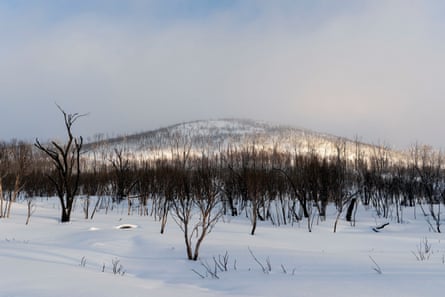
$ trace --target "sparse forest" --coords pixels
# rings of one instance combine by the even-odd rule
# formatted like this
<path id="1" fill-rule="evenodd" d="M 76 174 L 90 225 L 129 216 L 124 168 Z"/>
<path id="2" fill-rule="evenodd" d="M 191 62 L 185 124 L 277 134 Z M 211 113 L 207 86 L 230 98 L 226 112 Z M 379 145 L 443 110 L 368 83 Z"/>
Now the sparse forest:
<path id="1" fill-rule="evenodd" d="M 198 260 L 200 247 L 206 235 L 211 232 L 221 216 L 243 216 L 249 219 L 251 226 L 249 233 L 254 236 L 259 222 L 268 222 L 275 226 L 300 224 L 310 232 L 314 231 L 314 225 L 324 222 L 329 214 L 335 216 L 333 232 L 337 231 L 338 221 L 343 218 L 354 227 L 356 220 L 356 207 L 360 204 L 381 218 L 402 224 L 405 207 L 417 207 L 426 221 L 431 231 L 441 233 L 442 209 L 445 197 L 445 173 L 442 154 L 429 147 L 416 145 L 411 149 L 409 158 L 393 160 L 388 148 L 381 146 L 374 146 L 371 154 L 364 154 L 358 141 L 350 142 L 340 139 L 334 142 L 335 154 L 322 157 L 313 149 L 303 152 L 298 149 L 288 150 L 278 149 L 278 143 L 271 149 L 264 147 L 261 137 L 241 146 L 230 143 L 213 151 L 206 137 L 193 138 L 186 135 L 173 134 L 157 140 L 169 147 L 169 154 L 156 154 L 148 157 L 140 156 L 124 145 L 114 146 L 103 139 L 88 146 L 87 150 L 83 150 L 83 138 L 72 135 L 72 126 L 81 114 L 68 114 L 59 107 L 63 114 L 67 135 L 66 143 L 51 142 L 43 145 L 38 139 L 34 145 L 16 140 L 0 143 L 0 218 L 9 218 L 13 204 L 21 199 L 26 201 L 28 208 L 27 225 L 33 212 L 33 196 L 58 197 L 61 205 L 61 222 L 68 222 L 76 200 L 82 206 L 86 219 L 92 219 L 99 209 L 109 209 L 125 203 L 128 208 L 127 215 L 151 216 L 160 222 L 160 233 L 164 233 L 168 219 L 174 221 L 183 232 L 188 260 Z M 328 205 L 335 206 L 336 214 L 327 212 Z M 350 151 L 355 152 L 351 158 Z"/>
<path id="2" fill-rule="evenodd" d="M 210 231 L 220 215 L 245 216 L 251 221 L 250 234 L 254 235 L 258 221 L 267 221 L 277 226 L 303 222 L 309 232 L 313 231 L 314 224 L 325 220 L 329 214 L 326 209 L 329 204 L 335 205 L 337 220 L 343 217 L 353 225 L 356 219 L 354 210 L 359 203 L 374 211 L 380 217 L 402 222 L 405 207 L 418 207 L 433 232 L 441 232 L 441 211 L 445 195 L 445 173 L 441 154 L 426 146 L 413 146 L 408 161 L 392 160 L 387 148 L 376 146 L 372 155 L 365 158 L 360 151 L 360 144 L 356 141 L 356 153 L 352 159 L 346 152 L 346 142 L 337 140 L 335 156 L 323 157 L 314 152 L 301 153 L 297 150 L 265 149 L 257 139 L 242 147 L 227 145 L 216 151 L 204 150 L 202 143 L 193 143 L 190 139 L 175 137 L 159 141 L 171 144 L 171 155 L 146 158 L 135 155 L 130 149 L 120 148 L 105 151 L 89 146 L 87 151 L 80 151 L 82 142 L 71 134 L 70 128 L 75 119 L 64 114 L 69 135 L 67 144 L 50 143 L 48 147 L 38 142 L 34 145 L 14 140 L 0 143 L 0 217 L 9 218 L 11 206 L 19 199 L 31 200 L 36 196 L 58 196 L 63 205 L 62 221 L 69 221 L 69 214 L 75 196 L 81 201 L 85 211 L 85 218 L 93 218 L 99 204 L 90 205 L 90 197 L 102 197 L 101 203 L 119 204 L 123 202 L 128 203 L 128 214 L 151 215 L 161 222 L 161 234 L 164 230 L 166 221 L 171 217 L 184 230 L 187 247 L 191 246 L 192 235 L 201 235 Z M 194 212 L 198 212 L 199 222 L 191 221 Z M 188 258 L 197 258 L 189 251 Z M 107 141 L 102 139 L 102 147 Z"/>

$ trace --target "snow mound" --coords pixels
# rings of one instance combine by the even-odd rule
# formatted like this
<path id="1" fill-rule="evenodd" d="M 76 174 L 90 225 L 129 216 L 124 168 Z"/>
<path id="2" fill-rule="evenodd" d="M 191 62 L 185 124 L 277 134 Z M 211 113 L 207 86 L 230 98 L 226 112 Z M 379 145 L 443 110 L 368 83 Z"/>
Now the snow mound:
<path id="1" fill-rule="evenodd" d="M 128 224 L 122 224 L 120 225 L 115 227 L 116 229 L 123 230 L 138 228 L 138 225 Z"/>

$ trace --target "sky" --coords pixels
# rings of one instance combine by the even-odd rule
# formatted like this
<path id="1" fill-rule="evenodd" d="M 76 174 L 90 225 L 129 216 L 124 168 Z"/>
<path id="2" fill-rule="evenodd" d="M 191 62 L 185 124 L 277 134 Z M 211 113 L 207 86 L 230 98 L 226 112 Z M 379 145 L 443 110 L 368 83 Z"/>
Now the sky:
<path id="1" fill-rule="evenodd" d="M 7 140 L 14 138 L 26 140 L 64 138 L 63 118 L 55 103 L 69 113 L 89 114 L 74 124 L 74 133 L 88 138 L 100 133 L 110 136 L 144 131 L 192 120 L 228 118 L 245 118 L 305 128 L 373 143 L 384 143 L 396 148 L 408 148 L 417 142 L 445 149 L 445 128 L 443 123 L 445 110 L 445 1 L 419 1 L 305 0 L 274 1 L 262 0 L 158 0 L 81 0 L 77 1 L 59 0 L 0 0 L 0 139 Z"/>

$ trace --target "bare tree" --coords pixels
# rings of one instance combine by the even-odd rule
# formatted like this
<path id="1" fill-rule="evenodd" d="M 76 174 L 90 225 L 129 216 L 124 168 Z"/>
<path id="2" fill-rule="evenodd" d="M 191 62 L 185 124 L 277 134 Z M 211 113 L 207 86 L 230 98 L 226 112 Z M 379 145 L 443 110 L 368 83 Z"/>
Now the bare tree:
<path id="1" fill-rule="evenodd" d="M 122 149 L 115 148 L 112 158 L 110 160 L 112 167 L 112 171 L 114 178 L 113 183 L 113 190 L 115 197 L 116 202 L 120 203 L 124 198 L 128 198 L 130 193 L 137 182 L 134 175 L 135 171 L 131 163 L 127 153 Z M 129 204 L 131 204 L 129 200 Z"/>
<path id="2" fill-rule="evenodd" d="M 10 169 L 10 161 L 8 156 L 8 152 L 6 143 L 2 142 L 0 144 L 0 217 L 3 217 L 3 206 L 5 202 L 5 196 L 3 186 L 5 177 L 6 177 Z"/>
<path id="3" fill-rule="evenodd" d="M 78 191 L 81 170 L 80 165 L 80 155 L 83 143 L 83 139 L 81 136 L 77 138 L 73 136 L 72 129 L 73 124 L 81 117 L 86 115 L 77 113 L 72 114 L 68 114 L 57 104 L 58 109 L 62 112 L 68 138 L 67 142 L 64 144 L 57 143 L 56 141 L 52 141 L 47 145 L 42 145 L 38 139 L 36 139 L 35 146 L 47 155 L 51 160 L 55 170 L 54 175 L 48 174 L 47 175 L 55 187 L 59 200 L 60 200 L 62 212 L 61 217 L 61 222 L 69 222 L 75 197 Z"/>
<path id="4" fill-rule="evenodd" d="M 29 167 L 31 158 L 31 145 L 17 140 L 13 140 L 10 142 L 0 144 L 0 217 L 5 218 L 9 218 L 12 206 L 23 190 L 25 181 L 24 178 Z"/>
<path id="5" fill-rule="evenodd" d="M 198 258 L 200 248 L 204 239 L 211 231 L 223 213 L 220 204 L 221 181 L 216 175 L 216 170 L 208 164 L 208 160 L 203 159 L 196 162 L 201 162 L 197 169 L 189 170 L 185 168 L 175 168 L 178 172 L 177 178 L 179 187 L 176 198 L 172 202 L 172 209 L 173 217 L 183 233 L 186 246 L 186 250 L 188 259 L 196 261 Z"/>
<path id="6" fill-rule="evenodd" d="M 262 170 L 260 167 L 258 157 L 258 153 L 255 147 L 255 142 L 239 151 L 229 151 L 225 162 L 231 176 L 231 182 L 226 184 L 224 191 L 229 194 L 238 196 L 241 200 L 240 213 L 245 209 L 247 215 L 250 219 L 252 227 L 250 233 L 251 235 L 255 235 L 257 224 L 259 217 L 259 211 L 261 203 L 261 196 L 265 187 L 262 183 Z M 233 210 L 235 204 L 231 196 L 230 206 Z M 228 188 L 229 186 L 233 189 Z"/>
<path id="7" fill-rule="evenodd" d="M 431 147 L 423 146 L 421 153 L 421 166 L 416 168 L 417 169 L 421 184 L 421 193 L 429 208 L 429 216 L 420 202 L 420 207 L 432 230 L 441 234 L 441 201 L 445 194 L 444 184 L 441 172 L 443 166 L 442 163 L 442 156 L 440 152 L 436 153 Z M 430 220 L 430 216 L 433 219 L 435 227 Z"/>
<path id="8" fill-rule="evenodd" d="M 3 216 L 9 219 L 12 205 L 17 199 L 23 189 L 24 181 L 24 177 L 29 166 L 31 158 L 31 147 L 28 143 L 20 142 L 15 140 L 10 143 L 9 148 L 12 160 L 11 172 L 10 173 L 12 178 L 11 182 L 11 189 L 8 202 L 5 207 Z"/>
<path id="9" fill-rule="evenodd" d="M 339 139 L 335 144 L 337 154 L 333 170 L 331 174 L 333 177 L 331 180 L 331 185 L 335 203 L 337 210 L 337 215 L 334 224 L 333 232 L 335 233 L 337 229 L 338 222 L 343 211 L 346 206 L 348 205 L 347 209 L 346 220 L 350 222 L 352 221 L 352 215 L 353 211 L 356 206 L 357 202 L 356 196 L 358 192 L 354 187 L 347 183 L 353 182 L 352 178 L 348 176 L 348 171 L 347 165 L 346 140 Z"/>

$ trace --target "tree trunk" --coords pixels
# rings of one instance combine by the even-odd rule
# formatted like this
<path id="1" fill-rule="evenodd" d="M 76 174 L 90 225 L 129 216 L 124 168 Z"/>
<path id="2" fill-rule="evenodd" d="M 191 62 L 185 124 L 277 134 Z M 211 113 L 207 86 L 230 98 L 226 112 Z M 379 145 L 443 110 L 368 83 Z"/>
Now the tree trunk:
<path id="1" fill-rule="evenodd" d="M 16 200 L 19 194 L 20 190 L 20 177 L 21 176 L 17 175 L 15 180 L 14 191 L 11 197 L 10 196 L 10 201 L 8 205 L 6 213 L 6 217 L 8 218 L 10 217 L 11 207 L 12 205 Z"/>
<path id="2" fill-rule="evenodd" d="M 63 210 L 62 208 L 61 222 L 64 223 L 69 222 L 70 220 L 70 213 L 65 207 Z"/>
<path id="3" fill-rule="evenodd" d="M 70 220 L 71 212 L 73 203 L 73 199 L 67 197 L 66 200 L 66 204 L 65 202 L 62 198 L 61 200 L 62 212 L 61 217 L 61 221 L 62 223 L 69 222 Z"/>
<path id="4" fill-rule="evenodd" d="M 0 176 L 0 218 L 4 217 L 3 216 L 3 210 L 4 198 L 2 184 L 2 179 Z"/>
<path id="5" fill-rule="evenodd" d="M 30 198 L 28 198 L 27 203 L 27 217 L 25 225 L 28 225 L 30 221 L 31 216 L 33 212 L 33 208 L 32 199 Z"/>
<path id="6" fill-rule="evenodd" d="M 198 259 L 194 259 L 193 255 L 192 248 L 191 238 L 189 238 L 188 229 L 188 222 L 186 223 L 184 223 L 184 237 L 186 245 L 186 249 L 188 260 L 194 260 L 196 261 Z"/>
<path id="7" fill-rule="evenodd" d="M 347 210 L 346 216 L 346 220 L 347 222 L 351 222 L 352 221 L 353 211 L 355 207 L 356 201 L 358 199 L 354 198 L 353 198 L 350 203 Z"/>

